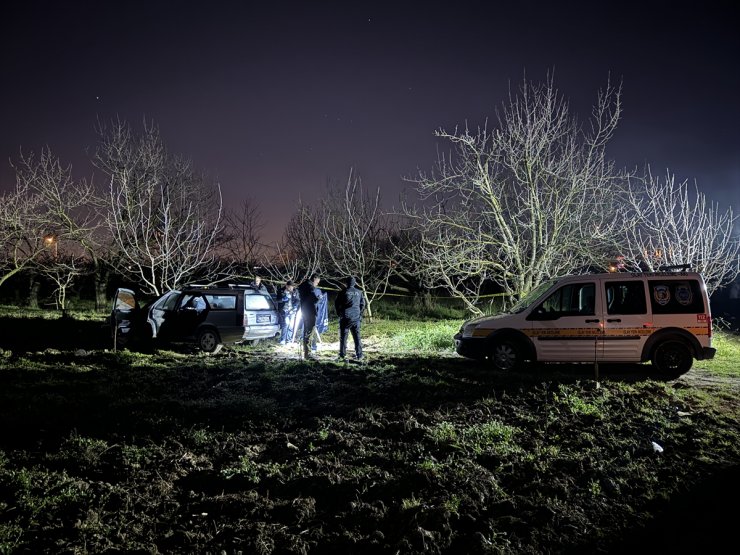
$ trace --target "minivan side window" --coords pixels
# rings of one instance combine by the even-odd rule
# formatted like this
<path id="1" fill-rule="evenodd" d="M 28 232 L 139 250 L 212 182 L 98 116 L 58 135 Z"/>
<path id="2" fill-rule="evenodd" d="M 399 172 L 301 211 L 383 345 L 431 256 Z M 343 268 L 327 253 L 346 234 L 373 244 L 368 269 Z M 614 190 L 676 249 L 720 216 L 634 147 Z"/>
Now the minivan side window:
<path id="1" fill-rule="evenodd" d="M 534 312 L 535 316 L 542 315 L 543 318 L 550 319 L 558 318 L 564 316 L 591 315 L 595 315 L 595 287 L 594 283 L 575 283 L 565 285 L 550 295 Z"/>
<path id="2" fill-rule="evenodd" d="M 228 295 L 206 294 L 205 296 L 207 301 L 212 310 L 234 310 L 236 307 L 236 295 Z"/>
<path id="3" fill-rule="evenodd" d="M 700 286 L 697 280 L 648 280 L 648 286 L 653 314 L 676 314 L 705 313 L 705 308 Z"/>
<path id="4" fill-rule="evenodd" d="M 170 311 L 174 310 L 177 302 L 180 297 L 180 294 L 176 292 L 172 292 L 169 296 L 165 298 L 160 306 L 155 308 L 160 308 L 166 311 Z"/>
<path id="5" fill-rule="evenodd" d="M 646 314 L 647 310 L 644 283 L 640 280 L 635 281 L 606 281 L 605 288 L 607 308 L 607 314 L 612 315 L 627 315 Z"/>

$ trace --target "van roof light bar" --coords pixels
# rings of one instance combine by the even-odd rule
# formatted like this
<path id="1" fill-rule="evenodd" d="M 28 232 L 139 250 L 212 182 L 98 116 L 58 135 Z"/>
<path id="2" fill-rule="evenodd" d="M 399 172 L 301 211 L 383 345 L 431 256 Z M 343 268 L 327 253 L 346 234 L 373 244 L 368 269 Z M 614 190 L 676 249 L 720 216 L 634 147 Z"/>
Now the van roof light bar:
<path id="1" fill-rule="evenodd" d="M 668 265 L 660 266 L 657 271 L 686 271 L 690 269 L 691 268 L 691 264 L 684 264 L 680 265 Z"/>

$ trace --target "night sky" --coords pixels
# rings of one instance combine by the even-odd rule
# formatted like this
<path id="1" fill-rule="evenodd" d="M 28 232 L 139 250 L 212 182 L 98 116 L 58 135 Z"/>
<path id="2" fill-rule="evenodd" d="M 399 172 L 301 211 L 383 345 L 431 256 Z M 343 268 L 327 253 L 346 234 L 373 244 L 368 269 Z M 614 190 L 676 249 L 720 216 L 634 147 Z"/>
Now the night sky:
<path id="1" fill-rule="evenodd" d="M 402 178 L 431 167 L 436 158 L 435 129 L 468 122 L 473 128 L 490 116 L 524 76 L 540 82 L 553 70 L 557 86 L 584 120 L 607 77 L 623 82 L 623 119 L 608 152 L 620 166 L 643 167 L 648 162 L 658 175 L 668 167 L 681 179 L 695 180 L 713 199 L 740 210 L 740 11 L 730 3 L 626 2 L 407 2 L 167 2 L 153 1 L 41 2 L 29 1 L 4 2 L 0 24 L 2 86 L 0 92 L 0 190 L 10 189 L 15 179 L 7 160 L 47 145 L 82 177 L 93 173 L 85 150 L 95 145 L 95 123 L 119 116 L 139 128 L 143 117 L 155 120 L 170 151 L 184 155 L 222 184 L 226 201 L 232 205 L 248 196 L 258 203 L 268 222 L 263 239 L 278 240 L 300 197 L 309 202 L 323 195 L 328 180 L 343 183 L 353 165 L 369 188 L 381 187 L 386 206 L 397 204 L 400 191 L 409 186 Z"/>

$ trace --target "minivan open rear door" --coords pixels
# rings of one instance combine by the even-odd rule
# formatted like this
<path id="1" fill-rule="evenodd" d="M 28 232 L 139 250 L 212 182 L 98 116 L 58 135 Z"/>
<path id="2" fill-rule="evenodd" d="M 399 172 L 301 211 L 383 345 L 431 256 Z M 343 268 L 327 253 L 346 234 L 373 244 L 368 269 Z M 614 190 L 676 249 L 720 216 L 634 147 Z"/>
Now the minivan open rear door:
<path id="1" fill-rule="evenodd" d="M 135 294 L 131 289 L 120 288 L 115 292 L 110 318 L 111 330 L 113 341 L 113 346 L 114 352 L 119 347 L 123 347 L 132 339 L 133 333 L 133 320 L 139 308 Z"/>

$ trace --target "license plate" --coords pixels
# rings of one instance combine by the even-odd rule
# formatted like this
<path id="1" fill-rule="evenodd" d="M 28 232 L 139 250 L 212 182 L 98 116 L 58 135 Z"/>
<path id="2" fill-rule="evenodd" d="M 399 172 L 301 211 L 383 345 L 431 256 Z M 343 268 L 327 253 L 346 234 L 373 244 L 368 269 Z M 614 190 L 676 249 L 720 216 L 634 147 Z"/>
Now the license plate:
<path id="1" fill-rule="evenodd" d="M 257 323 L 268 323 L 272 320 L 269 314 L 258 314 L 256 319 Z"/>

